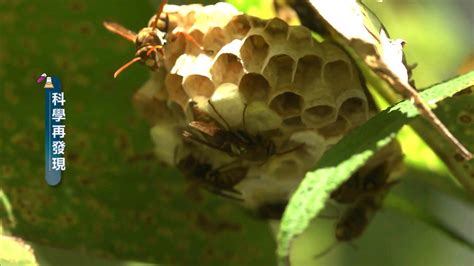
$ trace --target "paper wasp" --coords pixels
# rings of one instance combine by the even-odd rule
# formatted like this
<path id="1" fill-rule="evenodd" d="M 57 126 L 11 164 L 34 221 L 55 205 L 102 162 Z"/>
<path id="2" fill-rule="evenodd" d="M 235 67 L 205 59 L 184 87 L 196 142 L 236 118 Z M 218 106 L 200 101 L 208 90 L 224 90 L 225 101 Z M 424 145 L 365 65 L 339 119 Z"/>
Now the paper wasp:
<path id="1" fill-rule="evenodd" d="M 352 193 L 344 192 L 348 193 L 341 198 L 345 203 L 349 203 L 345 201 L 350 199 L 351 204 L 343 213 L 336 224 L 335 237 L 337 241 L 322 252 L 315 256 L 315 258 L 319 258 L 331 251 L 336 245 L 342 242 L 350 242 L 362 235 L 374 216 L 382 207 L 384 198 L 392 186 L 398 183 L 398 181 L 387 181 L 388 175 L 384 176 L 381 176 L 380 179 L 373 177 L 367 182 L 365 184 L 370 186 L 364 190 L 360 187 L 356 189 L 350 189 Z M 383 173 L 382 169 L 384 165 L 375 168 L 375 172 L 370 173 Z M 357 190 L 357 194 L 353 193 Z"/>
<path id="2" fill-rule="evenodd" d="M 169 18 L 167 14 L 163 16 L 163 9 L 167 2 L 167 0 L 163 0 L 158 8 L 156 13 L 150 24 L 146 27 L 140 30 L 138 34 L 130 30 L 115 22 L 104 22 L 103 24 L 106 29 L 121 36 L 126 39 L 135 43 L 136 49 L 135 57 L 117 70 L 114 74 L 114 79 L 124 70 L 134 63 L 139 61 L 154 71 L 160 67 L 160 61 L 162 61 L 164 57 L 163 49 L 167 42 L 167 36 L 169 29 Z M 202 46 L 198 44 L 194 38 L 188 34 L 183 32 L 178 32 L 175 34 L 180 34 L 189 40 L 203 50 Z"/>
<path id="3" fill-rule="evenodd" d="M 369 224 L 371 220 L 375 214 L 381 207 L 384 193 L 378 195 L 365 195 L 359 199 L 354 205 L 349 207 L 342 216 L 340 220 L 336 224 L 335 236 L 338 241 L 351 241 L 359 237 L 363 232 Z"/>
<path id="4" fill-rule="evenodd" d="M 242 202 L 241 193 L 233 188 L 237 185 L 237 184 L 244 179 L 247 173 L 248 169 L 242 166 L 233 166 L 229 163 L 214 169 L 211 164 L 202 162 L 197 159 L 192 155 L 188 155 L 182 159 L 177 163 L 177 167 L 192 185 L 196 185 L 218 195 L 240 201 Z"/>
<path id="5" fill-rule="evenodd" d="M 403 155 L 401 155 L 401 148 L 399 142 L 392 142 L 378 153 L 375 157 L 370 160 L 346 181 L 334 191 L 331 194 L 331 198 L 341 204 L 351 204 L 357 201 L 358 198 L 367 194 L 373 194 L 385 189 L 398 181 L 388 181 L 392 172 L 399 168 L 403 160 Z"/>
<path id="6" fill-rule="evenodd" d="M 366 194 L 371 194 L 376 192 L 386 186 L 388 184 L 386 182 L 388 178 L 390 173 L 387 164 L 381 164 L 372 170 L 369 175 L 363 176 L 358 172 L 357 172 L 349 179 L 344 183 L 336 190 L 331 193 L 331 198 L 335 200 L 339 203 L 346 204 L 350 204 L 356 202 L 358 198 Z"/>
<path id="7" fill-rule="evenodd" d="M 334 247 L 342 242 L 349 243 L 360 236 L 363 233 L 378 210 L 382 208 L 384 198 L 392 187 L 400 181 L 396 180 L 389 180 L 391 172 L 401 163 L 403 156 L 397 153 L 400 149 L 398 142 L 394 142 L 388 146 L 377 155 L 382 161 L 374 157 L 371 161 L 369 160 L 367 165 L 361 168 L 336 190 L 331 193 L 331 198 L 339 203 L 348 205 L 336 223 L 335 234 L 336 242 L 315 257 L 318 258 L 330 252 Z M 368 165 L 376 165 L 371 167 Z"/>
<path id="8" fill-rule="evenodd" d="M 209 99 L 208 103 L 216 114 L 222 120 L 223 124 L 218 122 L 207 113 L 198 109 L 195 102 L 191 102 L 191 109 L 195 120 L 188 124 L 191 129 L 200 133 L 203 139 L 199 138 L 196 133 L 188 131 L 183 131 L 183 136 L 187 139 L 200 143 L 212 148 L 223 152 L 232 157 L 236 157 L 247 161 L 264 163 L 273 155 L 279 155 L 291 152 L 301 147 L 301 145 L 283 152 L 277 152 L 275 143 L 271 139 L 260 134 L 250 134 L 246 128 L 245 121 L 245 113 L 248 105 L 245 105 L 243 112 L 243 130 L 232 128 L 217 110 Z"/>

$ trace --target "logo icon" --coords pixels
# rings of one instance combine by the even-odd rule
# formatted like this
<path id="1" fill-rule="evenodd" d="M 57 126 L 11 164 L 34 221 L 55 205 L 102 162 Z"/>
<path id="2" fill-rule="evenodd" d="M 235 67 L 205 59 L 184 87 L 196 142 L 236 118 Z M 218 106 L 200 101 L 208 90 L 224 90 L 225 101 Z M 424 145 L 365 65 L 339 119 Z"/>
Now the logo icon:
<path id="1" fill-rule="evenodd" d="M 37 82 L 38 84 L 42 82 L 46 79 L 47 75 L 48 74 L 44 73 L 42 74 L 37 78 Z"/>

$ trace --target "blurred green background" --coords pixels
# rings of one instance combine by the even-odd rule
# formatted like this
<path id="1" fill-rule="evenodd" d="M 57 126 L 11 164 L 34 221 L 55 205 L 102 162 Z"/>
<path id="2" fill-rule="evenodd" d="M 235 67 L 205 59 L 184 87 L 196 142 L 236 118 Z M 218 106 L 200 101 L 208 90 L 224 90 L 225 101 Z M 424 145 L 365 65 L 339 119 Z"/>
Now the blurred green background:
<path id="1" fill-rule="evenodd" d="M 204 193 L 199 201 L 186 196 L 184 179 L 174 170 L 159 165 L 150 156 L 152 148 L 148 125 L 135 112 L 131 103 L 132 95 L 148 77 L 148 70 L 141 66 L 133 66 L 114 81 L 112 73 L 134 55 L 134 45 L 106 31 L 101 24 L 103 20 L 114 20 L 135 31 L 143 27 L 154 12 L 159 1 L 110 1 L 48 0 L 42 1 L 0 0 L 0 205 L 1 233 L 21 238 L 31 245 L 36 260 L 42 265 L 130 265 L 140 263 L 196 265 L 274 265 L 275 244 L 268 223 L 255 219 L 235 204 Z M 297 242 L 294 251 L 294 262 L 299 265 L 472 265 L 474 260 L 472 251 L 422 223 L 389 209 L 378 214 L 364 235 L 354 243 L 359 248 L 355 250 L 346 244 L 341 244 L 328 255 L 315 261 L 311 257 L 334 242 L 333 221 L 319 219 Z M 409 63 L 418 62 L 418 67 L 414 73 L 418 87 L 424 87 L 456 75 L 458 67 L 474 52 L 473 14 L 474 8 L 470 1 L 365 1 L 380 17 L 393 37 L 402 38 L 409 42 L 406 50 Z M 394 190 L 428 208 L 450 226 L 474 241 L 474 212 L 471 206 L 425 186 L 414 175 L 436 176 L 446 179 L 451 179 L 446 169 L 433 153 L 407 129 L 402 132 L 400 139 L 407 154 L 407 168 L 404 182 Z M 36 84 L 36 77 L 44 72 L 62 79 L 66 100 L 67 168 L 60 186 L 52 188 L 45 184 L 43 174 L 43 125 L 44 109 L 43 88 Z M 0 263 L 25 264 L 14 259 L 32 251 L 11 238 L 1 237 L 0 242 Z M 271 1 L 234 1 L 254 15 L 270 16 Z"/>

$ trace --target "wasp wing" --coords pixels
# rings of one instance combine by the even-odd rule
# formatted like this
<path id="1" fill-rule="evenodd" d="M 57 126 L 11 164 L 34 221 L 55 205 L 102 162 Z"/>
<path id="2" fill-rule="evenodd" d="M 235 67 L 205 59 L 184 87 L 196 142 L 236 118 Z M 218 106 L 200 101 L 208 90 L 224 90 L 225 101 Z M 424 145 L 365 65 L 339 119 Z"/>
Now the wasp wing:
<path id="1" fill-rule="evenodd" d="M 132 41 L 133 43 L 135 40 L 137 35 L 136 33 L 132 31 L 127 29 L 121 25 L 117 23 L 113 22 L 109 22 L 105 21 L 106 22 L 103 22 L 104 27 L 108 30 L 123 37 L 128 40 Z"/>
<path id="2" fill-rule="evenodd" d="M 223 130 L 220 127 L 213 123 L 209 123 L 200 121 L 193 121 L 189 123 L 189 126 L 198 131 L 212 137 L 215 136 L 219 135 Z"/>

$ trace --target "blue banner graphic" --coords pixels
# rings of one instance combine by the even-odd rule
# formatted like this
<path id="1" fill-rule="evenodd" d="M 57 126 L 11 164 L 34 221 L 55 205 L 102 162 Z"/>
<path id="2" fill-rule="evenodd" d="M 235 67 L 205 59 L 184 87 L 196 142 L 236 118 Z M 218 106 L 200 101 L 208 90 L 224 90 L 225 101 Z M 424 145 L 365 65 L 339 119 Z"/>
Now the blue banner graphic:
<path id="1" fill-rule="evenodd" d="M 44 74 L 43 74 L 46 79 L 45 87 L 45 181 L 51 186 L 55 186 L 59 184 L 61 180 L 62 173 L 66 168 L 66 162 L 64 153 L 66 145 L 64 140 L 66 134 L 64 122 L 66 118 L 65 107 L 65 99 L 64 94 L 61 89 L 61 83 L 59 79 L 55 77 L 48 77 Z"/>

